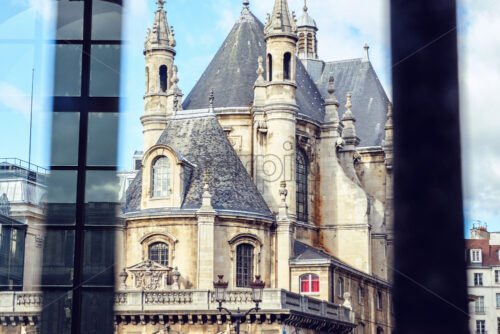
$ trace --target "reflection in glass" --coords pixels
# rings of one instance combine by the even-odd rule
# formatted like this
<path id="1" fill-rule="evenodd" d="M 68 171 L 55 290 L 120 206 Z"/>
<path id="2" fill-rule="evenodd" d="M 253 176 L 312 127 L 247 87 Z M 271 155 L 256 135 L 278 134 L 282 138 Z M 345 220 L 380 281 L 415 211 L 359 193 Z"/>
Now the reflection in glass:
<path id="1" fill-rule="evenodd" d="M 46 233 L 44 243 L 44 258 L 42 266 L 42 286 L 52 285 L 60 286 L 63 285 L 71 285 L 73 280 L 74 242 L 75 232 L 70 230 L 47 230 Z"/>
<path id="2" fill-rule="evenodd" d="M 83 1 L 78 1 L 59 0 L 57 3 L 57 22 L 56 39 L 61 40 L 81 40 L 83 37 L 83 11 L 84 5 Z"/>
<path id="3" fill-rule="evenodd" d="M 118 201 L 118 194 L 120 187 L 115 171 L 87 171 L 85 195 L 86 201 L 86 225 L 116 225 L 117 223 L 116 215 L 117 215 L 121 204 Z"/>
<path id="4" fill-rule="evenodd" d="M 81 79 L 82 47 L 81 45 L 58 44 L 56 47 L 56 58 L 54 72 L 54 96 L 80 96 L 81 92 Z"/>
<path id="5" fill-rule="evenodd" d="M 83 291 L 82 304 L 83 306 L 82 310 L 81 333 L 91 334 L 110 333 L 114 333 L 113 324 L 113 305 L 114 293 L 112 289 L 101 291 L 103 290 L 95 291 Z"/>
<path id="6" fill-rule="evenodd" d="M 46 333 L 71 334 L 71 320 L 72 298 L 72 291 L 67 292 L 43 290 L 43 305 L 44 303 L 43 312 L 43 320 L 41 323 L 41 333 Z"/>
<path id="7" fill-rule="evenodd" d="M 89 114 L 88 138 L 87 145 L 87 165 L 92 166 L 115 166 L 117 158 L 117 147 L 118 125 L 118 113 L 100 113 L 94 112 Z"/>
<path id="8" fill-rule="evenodd" d="M 115 230 L 92 230 L 85 232 L 85 247 L 84 254 L 83 277 L 84 285 L 103 285 L 112 287 L 114 282 L 114 254 L 115 234 Z"/>
<path id="9" fill-rule="evenodd" d="M 122 6 L 108 1 L 94 0 L 92 12 L 92 40 L 120 40 L 121 36 L 121 21 Z"/>
<path id="10" fill-rule="evenodd" d="M 79 136 L 77 134 L 79 130 L 80 114 L 76 112 L 53 112 L 52 129 L 52 133 L 51 164 L 54 166 L 74 166 L 78 164 L 78 154 Z"/>
<path id="11" fill-rule="evenodd" d="M 46 217 L 46 224 L 53 225 L 74 225 L 76 222 L 76 215 L 75 211 L 77 179 L 77 171 L 57 170 L 52 170 L 50 176 L 49 176 L 47 201 L 44 213 Z"/>
<path id="12" fill-rule="evenodd" d="M 0 216 L 0 291 L 11 290 L 22 290 L 23 282 L 24 251 L 25 245 L 25 237 L 27 225 L 13 220 L 4 216 Z"/>
<path id="13" fill-rule="evenodd" d="M 120 51 L 121 49 L 119 45 L 93 45 L 91 49 L 90 80 L 90 96 L 107 97 L 117 97 L 119 94 L 120 68 Z"/>

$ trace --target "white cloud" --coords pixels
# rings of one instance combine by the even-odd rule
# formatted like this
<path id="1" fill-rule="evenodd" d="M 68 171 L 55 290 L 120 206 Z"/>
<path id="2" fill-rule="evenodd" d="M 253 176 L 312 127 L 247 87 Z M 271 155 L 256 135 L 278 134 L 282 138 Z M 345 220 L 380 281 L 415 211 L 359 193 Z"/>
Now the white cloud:
<path id="1" fill-rule="evenodd" d="M 497 36 L 500 29 L 500 3 L 495 0 L 486 0 L 478 2 L 471 0 L 462 0 L 458 3 L 464 10 L 459 17 L 461 21 L 459 23 L 461 104 L 462 110 L 462 142 L 464 157 L 463 169 L 464 181 L 464 197 L 467 217 L 471 220 L 476 219 L 487 222 L 492 230 L 500 230 L 500 135 L 500 115 L 497 111 L 500 100 L 498 89 L 500 85 L 500 41 Z"/>
<path id="2" fill-rule="evenodd" d="M 8 83 L 4 82 L 0 82 L 0 103 L 10 110 L 21 113 L 25 116 L 29 116 L 31 103 L 30 99 L 30 95 L 28 95 L 24 92 L 18 88 Z"/>

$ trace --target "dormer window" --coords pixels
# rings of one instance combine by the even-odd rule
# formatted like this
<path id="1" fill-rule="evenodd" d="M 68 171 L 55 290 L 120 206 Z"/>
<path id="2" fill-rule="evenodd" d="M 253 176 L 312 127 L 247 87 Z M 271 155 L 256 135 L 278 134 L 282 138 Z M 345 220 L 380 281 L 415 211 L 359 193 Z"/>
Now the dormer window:
<path id="1" fill-rule="evenodd" d="M 171 178 L 170 163 L 169 159 L 165 156 L 161 156 L 154 162 L 152 170 L 153 176 L 152 193 L 154 198 L 168 197 L 170 194 L 170 188 Z"/>
<path id="2" fill-rule="evenodd" d="M 471 252 L 470 254 L 471 262 L 474 263 L 481 263 L 482 261 L 482 254 L 481 249 L 471 249 L 470 252 Z"/>

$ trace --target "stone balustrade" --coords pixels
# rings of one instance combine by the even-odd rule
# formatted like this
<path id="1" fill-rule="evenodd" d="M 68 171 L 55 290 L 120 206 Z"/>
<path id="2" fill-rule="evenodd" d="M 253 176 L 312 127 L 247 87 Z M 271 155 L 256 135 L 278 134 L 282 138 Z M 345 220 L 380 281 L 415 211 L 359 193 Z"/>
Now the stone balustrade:
<path id="1" fill-rule="evenodd" d="M 217 313 L 218 304 L 215 300 L 213 291 L 203 290 L 150 291 L 132 290 L 124 290 L 115 292 L 115 313 L 119 314 L 124 313 L 129 314 L 168 313 L 172 314 L 177 312 L 186 313 L 198 313 L 202 312 Z M 262 312 L 287 312 L 307 315 L 331 321 L 337 321 L 345 323 L 353 323 L 354 316 L 348 308 L 306 296 L 279 289 L 264 289 L 263 294 L 263 300 L 260 306 Z M 19 316 L 36 316 L 40 313 L 42 305 L 42 296 L 40 292 L 0 292 L 0 316 L 12 317 Z M 227 291 L 227 300 L 222 306 L 235 311 L 238 307 L 243 310 L 249 309 L 255 306 L 252 300 L 251 290 L 245 289 Z"/>

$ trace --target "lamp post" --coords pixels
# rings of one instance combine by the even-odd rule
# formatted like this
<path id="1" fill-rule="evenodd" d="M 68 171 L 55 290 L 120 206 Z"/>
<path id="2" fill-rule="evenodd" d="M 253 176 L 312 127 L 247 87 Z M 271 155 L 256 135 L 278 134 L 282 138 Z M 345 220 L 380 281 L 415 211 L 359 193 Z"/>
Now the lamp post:
<path id="1" fill-rule="evenodd" d="M 223 280 L 224 275 L 218 275 L 219 280 L 216 282 L 214 282 L 215 296 L 216 301 L 219 303 L 218 311 L 221 312 L 224 310 L 230 317 L 236 320 L 236 334 L 240 334 L 240 325 L 242 320 L 253 311 L 257 312 L 260 310 L 259 305 L 262 301 L 263 294 L 263 290 L 266 284 L 260 279 L 260 275 L 257 275 L 255 280 L 249 284 L 252 290 L 252 299 L 256 306 L 245 312 L 240 311 L 239 306 L 235 314 L 221 305 L 225 300 L 226 291 L 228 286 L 228 282 Z"/>

